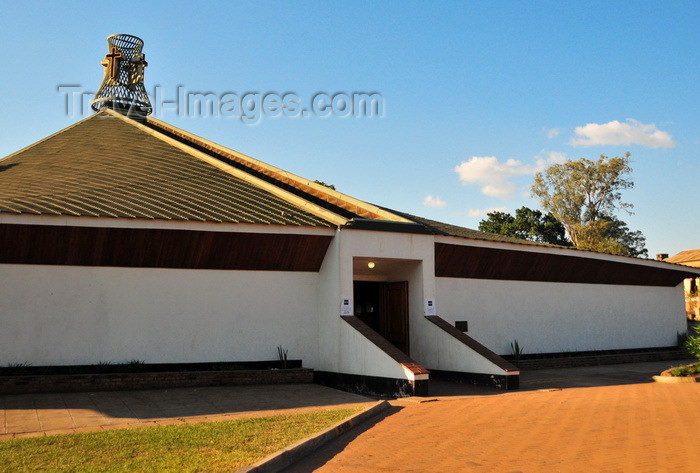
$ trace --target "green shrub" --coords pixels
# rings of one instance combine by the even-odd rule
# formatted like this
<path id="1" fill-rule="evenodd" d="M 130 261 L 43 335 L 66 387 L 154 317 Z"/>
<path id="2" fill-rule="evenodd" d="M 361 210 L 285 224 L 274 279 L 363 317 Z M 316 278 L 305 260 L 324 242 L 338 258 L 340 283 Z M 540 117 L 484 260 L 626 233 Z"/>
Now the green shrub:
<path id="1" fill-rule="evenodd" d="M 697 335 L 693 336 L 688 336 L 685 342 L 684 347 L 690 354 L 700 360 L 700 324 L 697 324 L 693 329 Z"/>
<path id="2" fill-rule="evenodd" d="M 670 372 L 674 376 L 689 376 L 697 374 L 700 374 L 700 363 L 696 363 L 689 365 L 681 366 L 672 368 Z"/>

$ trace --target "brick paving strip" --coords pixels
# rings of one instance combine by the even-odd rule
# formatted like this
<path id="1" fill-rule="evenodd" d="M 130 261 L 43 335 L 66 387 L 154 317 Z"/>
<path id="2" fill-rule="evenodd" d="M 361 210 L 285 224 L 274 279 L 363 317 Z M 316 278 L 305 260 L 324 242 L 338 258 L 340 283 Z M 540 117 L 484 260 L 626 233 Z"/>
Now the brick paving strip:
<path id="1" fill-rule="evenodd" d="M 409 400 L 394 401 L 393 413 L 366 427 L 360 426 L 359 431 L 341 437 L 284 471 L 288 473 L 298 472 L 450 472 L 662 472 L 687 473 L 700 471 L 697 442 L 700 422 L 697 412 L 700 401 L 700 385 L 646 383 L 622 385 L 534 391 L 454 399 L 442 398 L 437 402 L 416 403 Z"/>
<path id="2" fill-rule="evenodd" d="M 306 412 L 314 410 L 364 406 L 372 406 L 376 401 L 365 397 L 311 384 L 191 388 L 165 390 L 48 394 L 0 395 L 0 440 L 70 433 L 87 432 L 116 429 L 231 420 L 249 417 L 257 417 Z"/>

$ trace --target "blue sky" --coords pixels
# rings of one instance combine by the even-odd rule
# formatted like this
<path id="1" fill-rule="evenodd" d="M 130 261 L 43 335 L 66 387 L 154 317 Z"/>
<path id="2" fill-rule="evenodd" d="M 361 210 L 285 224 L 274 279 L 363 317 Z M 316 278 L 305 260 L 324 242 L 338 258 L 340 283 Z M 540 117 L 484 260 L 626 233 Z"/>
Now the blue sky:
<path id="1" fill-rule="evenodd" d="M 332 183 L 341 191 L 369 202 L 475 229 L 487 210 L 513 211 L 521 206 L 538 207 L 528 192 L 534 172 L 555 161 L 631 153 L 635 188 L 623 194 L 636 213 L 620 217 L 645 235 L 650 256 L 700 247 L 700 219 L 698 185 L 700 178 L 700 2 L 553 2 L 210 2 L 206 4 L 171 2 L 120 2 L 107 5 L 90 2 L 4 2 L 0 78 L 2 103 L 0 156 L 7 155 L 79 120 L 79 110 L 66 114 L 66 96 L 57 86 L 73 85 L 94 93 L 101 81 L 108 34 L 131 33 L 145 40 L 147 91 L 158 86 L 164 100 L 175 100 L 178 90 L 244 97 L 246 93 L 294 94 L 305 108 L 316 94 L 375 92 L 383 98 L 383 117 L 262 116 L 254 125 L 232 116 L 190 116 L 165 109 L 156 117 L 299 175 Z"/>

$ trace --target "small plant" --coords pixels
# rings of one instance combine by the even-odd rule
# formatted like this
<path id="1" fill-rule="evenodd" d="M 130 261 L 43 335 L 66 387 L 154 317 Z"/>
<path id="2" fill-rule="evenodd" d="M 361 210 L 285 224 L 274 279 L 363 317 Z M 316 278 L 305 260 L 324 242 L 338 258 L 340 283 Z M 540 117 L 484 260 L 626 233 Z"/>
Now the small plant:
<path id="1" fill-rule="evenodd" d="M 519 361 L 523 353 L 524 349 L 524 347 L 520 347 L 518 342 L 516 338 L 510 345 L 511 345 L 511 350 L 515 361 Z"/>
<path id="2" fill-rule="evenodd" d="M 283 348 L 282 346 L 278 346 L 277 348 L 278 352 L 278 356 L 280 363 L 280 368 L 285 370 L 288 366 L 288 361 L 287 357 L 288 353 L 288 350 Z"/>
<path id="3" fill-rule="evenodd" d="M 685 344 L 688 338 L 688 333 L 686 332 L 680 333 L 682 332 L 677 332 L 677 347 L 682 348 Z"/>
<path id="4" fill-rule="evenodd" d="M 694 364 L 682 366 L 675 367 L 670 370 L 671 375 L 676 376 L 690 376 L 700 374 L 700 363 L 694 363 Z"/>
<path id="5" fill-rule="evenodd" d="M 693 356 L 700 360 L 700 323 L 693 328 L 693 329 L 697 335 L 693 336 L 688 336 L 684 344 L 684 348 Z"/>

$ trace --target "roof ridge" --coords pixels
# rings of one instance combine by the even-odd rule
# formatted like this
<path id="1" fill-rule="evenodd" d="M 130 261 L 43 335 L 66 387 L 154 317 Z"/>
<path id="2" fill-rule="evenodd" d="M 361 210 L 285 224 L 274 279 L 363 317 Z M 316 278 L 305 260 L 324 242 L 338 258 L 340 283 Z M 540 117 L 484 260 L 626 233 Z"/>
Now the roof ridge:
<path id="1" fill-rule="evenodd" d="M 429 227 L 438 235 L 447 236 L 451 236 L 474 240 L 486 241 L 500 243 L 508 243 L 536 247 L 540 247 L 566 249 L 575 249 L 575 248 L 543 242 L 538 242 L 515 237 L 477 230 L 471 228 L 465 227 L 410 214 L 405 212 L 394 211 L 403 216 L 413 219 L 417 222 Z M 449 229 L 454 229 L 462 231 L 466 231 L 470 235 L 459 235 Z"/>
<path id="2" fill-rule="evenodd" d="M 152 117 L 147 117 L 147 124 L 160 129 L 192 144 L 206 149 L 245 166 L 250 169 L 265 175 L 284 185 L 292 187 L 341 209 L 351 212 L 363 218 L 368 218 L 376 220 L 386 220 L 398 222 L 412 222 L 399 214 L 332 189 L 257 159 L 194 134 Z"/>
<path id="3" fill-rule="evenodd" d="M 0 162 L 15 156 L 28 150 L 40 144 L 80 125 L 87 121 L 95 118 L 99 115 L 104 114 L 104 112 L 100 111 L 82 119 L 45 137 L 22 148 L 6 156 L 0 158 Z"/>
<path id="4" fill-rule="evenodd" d="M 237 178 L 247 182 L 284 200 L 320 218 L 339 226 L 345 225 L 349 220 L 333 212 L 277 186 L 261 179 L 222 161 L 206 154 L 188 145 L 166 135 L 159 131 L 109 109 L 104 109 L 105 113 L 115 117 L 168 144 Z"/>
<path id="5" fill-rule="evenodd" d="M 394 211 L 421 224 L 430 228 L 436 235 L 456 237 L 471 240 L 520 245 L 535 248 L 544 248 L 564 250 L 570 250 L 576 252 L 618 258 L 633 259 L 639 262 L 655 264 L 658 263 L 667 265 L 682 266 L 683 268 L 700 269 L 680 263 L 671 262 L 667 259 L 662 261 L 658 261 L 650 258 L 642 258 L 634 256 L 608 253 L 571 246 L 565 246 L 542 242 L 531 241 L 514 237 L 476 230 L 460 226 L 413 215 L 405 212 Z M 448 231 L 450 228 L 467 231 L 468 235 Z"/>

